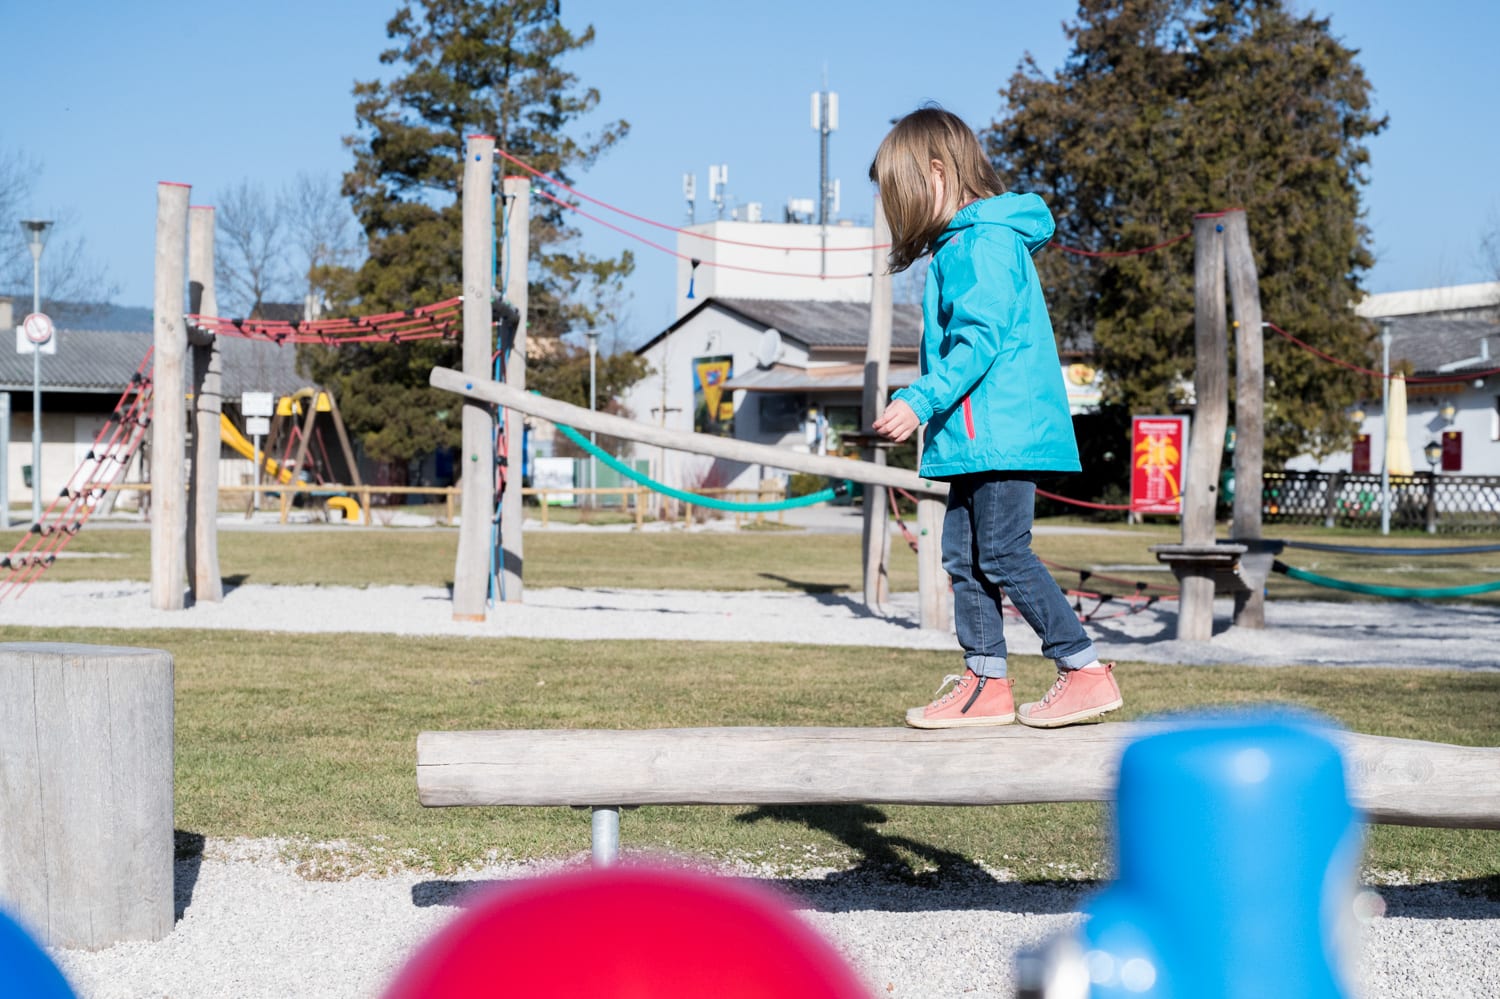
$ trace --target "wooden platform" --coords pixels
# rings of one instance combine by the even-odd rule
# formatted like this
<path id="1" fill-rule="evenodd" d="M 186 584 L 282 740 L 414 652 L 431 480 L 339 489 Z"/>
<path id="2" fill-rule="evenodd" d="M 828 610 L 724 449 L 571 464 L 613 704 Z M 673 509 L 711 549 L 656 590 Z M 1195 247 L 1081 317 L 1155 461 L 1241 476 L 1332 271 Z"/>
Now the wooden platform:
<path id="1" fill-rule="evenodd" d="M 1129 742 L 1165 727 L 1155 723 L 1105 723 L 1048 731 L 1011 726 L 926 732 L 902 728 L 716 728 L 637 730 L 523 730 L 420 733 L 417 743 L 417 781 L 420 803 L 430 807 L 498 805 L 612 807 L 655 804 L 877 804 L 978 805 L 1111 800 L 1120 755 Z M 1500 750 L 1335 732 L 1346 756 L 1351 798 L 1371 822 L 1425 826 L 1500 829 Z"/>

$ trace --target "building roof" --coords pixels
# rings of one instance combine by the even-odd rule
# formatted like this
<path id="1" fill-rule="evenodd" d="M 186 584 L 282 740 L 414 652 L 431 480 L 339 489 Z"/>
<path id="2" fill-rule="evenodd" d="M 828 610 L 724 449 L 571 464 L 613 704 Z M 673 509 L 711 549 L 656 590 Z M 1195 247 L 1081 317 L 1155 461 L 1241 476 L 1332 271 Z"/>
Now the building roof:
<path id="1" fill-rule="evenodd" d="M 44 391 L 83 393 L 120 394 L 152 344 L 154 336 L 148 332 L 63 329 L 57 332 L 57 353 L 42 355 L 40 367 L 41 384 Z M 222 390 L 225 400 L 234 401 L 244 391 L 271 391 L 281 396 L 306 385 L 308 381 L 296 374 L 295 347 L 221 336 Z M 18 353 L 7 343 L 0 346 L 0 391 L 31 392 L 33 379 L 32 356 Z"/>
<path id="2" fill-rule="evenodd" d="M 1500 281 L 1496 281 L 1367 295 L 1355 308 L 1356 315 L 1368 318 L 1424 315 L 1492 309 L 1500 309 Z"/>
<path id="3" fill-rule="evenodd" d="M 777 365 L 767 369 L 757 368 L 732 378 L 723 384 L 725 389 L 770 392 L 844 391 L 862 391 L 864 386 L 864 365 L 833 365 L 809 369 L 785 365 Z M 919 376 L 916 365 L 891 364 L 888 370 L 888 389 L 906 388 Z"/>
<path id="4" fill-rule="evenodd" d="M 1415 373 L 1426 375 L 1455 372 L 1500 369 L 1500 322 L 1490 320 L 1422 317 L 1401 317 L 1391 319 L 1391 359 L 1393 365 L 1404 360 L 1410 362 Z"/>
<path id="5" fill-rule="evenodd" d="M 869 304 L 859 302 L 752 299 L 709 297 L 637 349 L 639 354 L 712 307 L 728 311 L 754 324 L 776 329 L 780 333 L 810 348 L 863 348 L 868 340 Z M 916 350 L 920 342 L 922 326 L 921 308 L 917 305 L 897 304 L 893 306 L 892 329 L 892 349 Z"/>

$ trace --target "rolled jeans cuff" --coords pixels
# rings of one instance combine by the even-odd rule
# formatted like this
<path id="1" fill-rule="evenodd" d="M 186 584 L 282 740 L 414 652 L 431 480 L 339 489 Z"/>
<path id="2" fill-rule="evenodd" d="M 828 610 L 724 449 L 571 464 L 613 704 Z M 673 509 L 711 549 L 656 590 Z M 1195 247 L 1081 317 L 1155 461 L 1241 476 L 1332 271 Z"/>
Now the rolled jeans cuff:
<path id="1" fill-rule="evenodd" d="M 1057 659 L 1057 664 L 1060 669 L 1069 670 L 1075 670 L 1088 665 L 1098 658 L 1096 648 L 1091 641 L 1083 650 Z"/>
<path id="2" fill-rule="evenodd" d="M 994 656 L 975 655 L 966 657 L 965 662 L 967 668 L 979 676 L 993 678 L 1004 678 L 1007 674 L 1007 659 L 1003 656 Z"/>

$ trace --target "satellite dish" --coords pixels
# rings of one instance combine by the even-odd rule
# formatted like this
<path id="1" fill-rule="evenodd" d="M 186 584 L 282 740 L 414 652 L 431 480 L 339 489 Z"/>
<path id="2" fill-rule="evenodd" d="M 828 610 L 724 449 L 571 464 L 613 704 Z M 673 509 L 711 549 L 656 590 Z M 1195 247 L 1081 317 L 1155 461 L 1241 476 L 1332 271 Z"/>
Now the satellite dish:
<path id="1" fill-rule="evenodd" d="M 768 368 L 781 358 L 782 350 L 782 337 L 775 328 L 768 328 L 762 334 L 757 350 L 757 359 L 759 366 Z"/>

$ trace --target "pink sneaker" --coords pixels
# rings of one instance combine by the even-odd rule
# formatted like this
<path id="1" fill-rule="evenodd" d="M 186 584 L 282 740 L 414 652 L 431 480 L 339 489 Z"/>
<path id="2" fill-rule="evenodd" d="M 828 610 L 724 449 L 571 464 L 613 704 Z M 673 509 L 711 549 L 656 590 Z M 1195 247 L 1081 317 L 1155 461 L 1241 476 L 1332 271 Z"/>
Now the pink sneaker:
<path id="1" fill-rule="evenodd" d="M 1060 670 L 1056 682 L 1041 701 L 1022 704 L 1018 714 L 1020 723 L 1033 727 L 1051 728 L 1064 726 L 1096 718 L 1121 707 L 1123 702 L 1120 690 L 1112 675 L 1114 662 L 1095 667 L 1076 670 Z"/>
<path id="2" fill-rule="evenodd" d="M 905 722 L 912 727 L 930 729 L 976 726 L 995 726 L 1009 724 L 1016 720 L 1010 678 L 982 678 L 967 668 L 964 674 L 947 676 L 939 689 L 937 698 L 926 706 L 908 709 Z"/>

